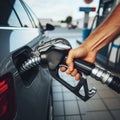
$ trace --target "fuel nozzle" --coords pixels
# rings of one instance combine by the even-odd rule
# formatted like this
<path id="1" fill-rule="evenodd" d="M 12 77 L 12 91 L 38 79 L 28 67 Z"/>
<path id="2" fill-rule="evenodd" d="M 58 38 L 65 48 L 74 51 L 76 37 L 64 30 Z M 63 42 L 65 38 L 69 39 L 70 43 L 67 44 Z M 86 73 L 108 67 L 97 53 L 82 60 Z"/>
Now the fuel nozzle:
<path id="1" fill-rule="evenodd" d="M 59 64 L 65 57 L 66 55 L 67 57 L 68 52 L 71 48 L 71 47 L 68 41 L 62 38 L 58 38 L 60 39 L 56 39 L 49 41 L 48 41 L 37 46 L 34 51 L 32 51 L 33 56 L 28 59 L 21 65 L 20 70 L 22 72 L 26 72 L 24 71 L 28 70 L 37 65 L 41 65 L 43 67 L 49 67 L 49 69 L 55 69 Z"/>
<path id="2" fill-rule="evenodd" d="M 67 66 L 65 62 L 69 51 L 71 49 L 71 45 L 70 44 L 67 40 L 59 38 L 49 41 L 46 42 L 38 46 L 37 47 L 33 53 L 33 57 L 30 58 L 23 63 L 20 68 L 21 72 L 23 72 L 37 65 L 41 65 L 43 67 L 48 68 L 49 71 L 52 77 L 54 78 L 67 88 L 76 95 L 80 98 L 85 101 L 89 99 L 96 94 L 96 90 L 94 87 L 88 90 L 87 79 L 82 76 L 83 74 L 86 76 L 90 76 L 103 83 L 106 84 L 112 89 L 119 93 L 120 93 L 120 78 L 115 76 L 106 70 L 102 69 L 94 64 L 88 62 L 81 59 L 74 59 L 74 67 L 78 69 L 79 73 L 83 73 L 81 75 L 81 77 L 78 83 L 75 87 L 72 86 L 60 77 L 58 72 L 60 67 L 63 66 Z M 82 87 L 84 88 L 85 95 L 84 96 L 79 92 Z"/>
<path id="3" fill-rule="evenodd" d="M 59 70 L 60 66 L 66 66 L 66 65 L 65 61 L 69 51 L 71 48 L 71 47 L 68 41 L 64 39 L 58 38 L 60 39 L 57 39 L 43 43 L 43 44 L 37 47 L 33 53 L 33 57 L 30 58 L 23 63 L 20 68 L 21 72 L 24 72 L 28 70 L 37 65 L 39 65 L 43 67 L 48 68 L 50 73 L 54 79 L 61 83 L 63 85 L 80 98 L 85 101 L 91 98 L 96 92 L 97 91 L 92 89 L 90 90 L 88 89 L 87 80 L 85 78 L 81 77 L 80 81 L 78 83 L 75 87 L 72 86 L 64 80 L 59 76 Z M 90 66 L 85 66 L 80 63 L 84 69 L 85 74 L 87 73 L 88 75 L 91 70 Z M 82 95 L 80 92 L 81 87 L 82 88 L 84 88 L 85 95 Z M 76 65 L 78 65 L 76 61 L 75 63 Z M 81 68 L 80 70 L 82 70 Z M 77 66 L 76 67 L 78 68 Z M 85 72 L 86 71 L 88 72 Z"/>
<path id="4" fill-rule="evenodd" d="M 66 45 L 60 44 L 56 44 L 52 46 L 46 51 L 42 52 L 41 52 L 40 56 L 41 60 L 40 65 L 44 67 L 47 66 L 45 67 L 49 67 L 50 70 L 56 69 L 56 67 L 58 67 L 60 63 L 62 63 L 67 55 L 69 50 L 70 50 L 70 47 Z"/>

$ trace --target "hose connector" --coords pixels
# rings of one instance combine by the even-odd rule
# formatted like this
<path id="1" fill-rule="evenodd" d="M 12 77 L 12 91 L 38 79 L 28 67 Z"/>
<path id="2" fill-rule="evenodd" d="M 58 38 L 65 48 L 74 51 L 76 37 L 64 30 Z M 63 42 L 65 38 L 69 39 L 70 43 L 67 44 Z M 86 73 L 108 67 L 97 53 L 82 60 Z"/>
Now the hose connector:
<path id="1" fill-rule="evenodd" d="M 34 56 L 28 59 L 21 65 L 20 70 L 22 72 L 24 72 L 32 68 L 32 67 L 36 67 L 34 66 L 39 65 L 41 60 L 39 56 Z"/>

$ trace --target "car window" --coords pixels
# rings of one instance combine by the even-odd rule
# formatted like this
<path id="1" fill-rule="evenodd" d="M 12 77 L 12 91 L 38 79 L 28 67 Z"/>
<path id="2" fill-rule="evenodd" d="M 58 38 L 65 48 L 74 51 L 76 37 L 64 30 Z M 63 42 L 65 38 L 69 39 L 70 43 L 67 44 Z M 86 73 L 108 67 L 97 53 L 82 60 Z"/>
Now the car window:
<path id="1" fill-rule="evenodd" d="M 6 26 L 23 27 L 31 27 L 33 28 L 40 27 L 39 24 L 39 22 L 36 16 L 35 15 L 24 1 L 23 3 L 23 0 L 17 0 L 13 2 L 14 1 L 8 0 L 7 2 L 5 1 L 1 2 L 0 7 L 0 26 L 4 26 L 8 27 Z M 3 13 L 2 11 L 4 11 L 4 15 Z"/>
<path id="2" fill-rule="evenodd" d="M 27 13 L 23 7 L 23 6 L 19 0 L 15 1 L 13 8 L 13 9 L 8 20 L 9 27 L 10 26 L 16 26 L 19 27 L 17 26 L 26 27 L 34 27 L 30 19 L 29 18 Z"/>
<path id="3" fill-rule="evenodd" d="M 26 8 L 26 13 L 27 11 L 29 16 L 32 20 L 32 22 L 36 28 L 37 27 L 39 26 L 39 22 L 37 17 L 27 4 L 24 2 L 23 6 L 24 4 Z"/>
<path id="4" fill-rule="evenodd" d="M 12 11 L 8 20 L 8 26 L 11 26 L 22 27 L 22 24 L 18 17 L 16 16 L 15 11 L 12 10 Z"/>
<path id="5" fill-rule="evenodd" d="M 36 17 L 33 17 L 34 14 L 32 13 L 31 12 L 27 5 L 20 1 L 23 1 L 21 0 L 1 0 L 0 3 L 0 41 L 0 51 L 2 51 L 2 53 L 0 55 L 0 62 L 11 52 L 29 43 L 34 44 L 38 41 L 38 36 L 41 37 L 42 33 L 40 29 L 40 27 L 37 29 L 31 29 L 31 27 L 33 28 L 37 27 L 38 24 L 39 26 L 39 23 Z M 21 29 L 23 27 L 27 27 L 28 29 L 25 28 Z M 31 42 L 32 40 L 34 42 Z"/>

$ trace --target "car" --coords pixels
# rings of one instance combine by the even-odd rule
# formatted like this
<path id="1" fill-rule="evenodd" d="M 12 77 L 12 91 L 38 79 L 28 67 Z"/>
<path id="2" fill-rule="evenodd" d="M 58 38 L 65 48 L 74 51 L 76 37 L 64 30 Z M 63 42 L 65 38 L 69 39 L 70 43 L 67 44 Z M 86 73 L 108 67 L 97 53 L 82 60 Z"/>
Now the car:
<path id="1" fill-rule="evenodd" d="M 50 75 L 48 74 L 48 70 L 46 69 L 41 68 L 40 66 L 36 66 L 24 73 L 20 73 L 19 68 L 23 61 L 30 57 L 31 55 L 31 51 L 34 50 L 37 45 L 44 41 L 46 41 L 50 39 L 50 38 L 45 35 L 45 30 L 53 30 L 54 28 L 55 27 L 48 24 L 46 25 L 46 29 L 44 29 L 39 21 L 28 5 L 22 0 L 1 0 L 0 3 L 0 120 L 52 120 L 53 107 L 52 102 L 52 94 L 51 83 L 52 79 Z"/>

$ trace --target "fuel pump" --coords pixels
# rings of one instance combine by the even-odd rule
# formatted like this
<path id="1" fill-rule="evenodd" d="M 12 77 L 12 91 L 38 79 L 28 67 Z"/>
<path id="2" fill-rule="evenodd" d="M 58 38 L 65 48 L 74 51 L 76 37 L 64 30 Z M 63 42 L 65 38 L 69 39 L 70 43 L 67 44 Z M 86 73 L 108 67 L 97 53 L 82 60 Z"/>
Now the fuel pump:
<path id="1" fill-rule="evenodd" d="M 97 90 L 94 87 L 90 89 L 88 87 L 87 80 L 87 76 L 90 76 L 94 78 L 99 81 L 100 81 L 108 86 L 112 89 L 119 93 L 120 93 L 120 78 L 115 76 L 111 73 L 107 71 L 102 69 L 96 65 L 82 60 L 83 59 L 75 59 L 74 62 L 75 67 L 76 67 L 81 75 L 81 77 L 79 81 L 76 86 L 72 86 L 60 77 L 59 73 L 59 69 L 62 65 L 63 66 L 67 68 L 67 66 L 65 62 L 69 51 L 71 49 L 71 45 L 70 44 L 66 39 L 61 38 L 57 38 L 50 41 L 45 42 L 40 45 L 39 44 L 35 50 L 31 52 L 32 56 L 32 57 L 26 60 L 20 65 L 19 70 L 20 74 L 22 74 L 26 71 L 30 69 L 35 66 L 41 66 L 44 68 L 48 68 L 49 71 L 52 77 L 54 78 L 67 88 L 77 96 L 83 100 L 83 101 L 87 101 L 89 99 L 93 96 L 94 96 Z M 80 93 L 80 89 L 83 88 L 84 88 L 84 95 Z"/>

